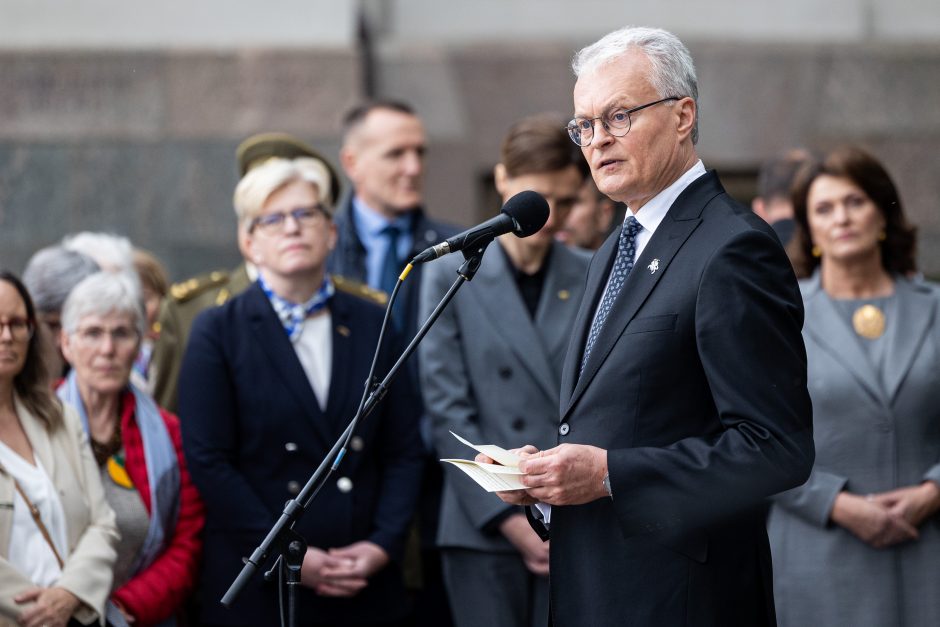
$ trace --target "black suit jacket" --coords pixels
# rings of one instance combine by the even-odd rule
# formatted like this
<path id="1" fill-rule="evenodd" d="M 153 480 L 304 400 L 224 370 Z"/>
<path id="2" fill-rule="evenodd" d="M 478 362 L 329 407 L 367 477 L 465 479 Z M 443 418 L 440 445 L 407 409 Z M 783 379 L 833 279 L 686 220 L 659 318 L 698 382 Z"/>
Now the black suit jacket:
<path id="1" fill-rule="evenodd" d="M 256 284 L 221 307 L 202 312 L 193 325 L 180 377 L 180 415 L 189 470 L 204 499 L 207 511 L 202 579 L 203 623 L 234 625 L 277 625 L 277 586 L 263 582 L 259 573 L 244 589 L 230 611 L 220 606 L 219 600 L 242 567 L 242 557 L 250 555 L 282 511 L 286 501 L 296 495 L 356 412 L 374 350 L 383 313 L 379 307 L 338 291 L 330 302 L 333 332 L 332 375 L 326 411 L 321 411 L 304 371 L 277 316 L 260 287 Z M 422 473 L 416 406 L 406 372 L 371 416 L 359 423 L 356 432 L 362 446 L 355 443 L 296 528 L 310 545 L 326 549 L 368 539 L 383 547 L 395 561 L 401 557 L 403 542 L 415 506 Z M 367 588 L 351 600 L 320 598 L 307 588 L 299 589 L 298 614 L 304 624 L 348 624 L 392 618 L 406 611 L 398 565 L 394 562 L 374 576 Z M 384 377 L 389 359 L 376 372 Z M 384 351 L 388 357 L 397 356 L 397 351 Z"/>
<path id="2" fill-rule="evenodd" d="M 764 497 L 805 482 L 814 459 L 804 346 L 801 336 L 803 310 L 798 286 L 786 256 L 771 228 L 725 193 L 716 175 L 712 171 L 693 182 L 676 200 L 633 268 L 579 377 L 584 343 L 616 253 L 619 228 L 595 255 L 563 371 L 559 443 L 591 444 L 606 449 L 613 496 L 579 506 L 553 508 L 550 528 L 552 608 L 555 627 L 649 625 L 757 626 L 774 624 L 770 556 L 761 508 Z"/>

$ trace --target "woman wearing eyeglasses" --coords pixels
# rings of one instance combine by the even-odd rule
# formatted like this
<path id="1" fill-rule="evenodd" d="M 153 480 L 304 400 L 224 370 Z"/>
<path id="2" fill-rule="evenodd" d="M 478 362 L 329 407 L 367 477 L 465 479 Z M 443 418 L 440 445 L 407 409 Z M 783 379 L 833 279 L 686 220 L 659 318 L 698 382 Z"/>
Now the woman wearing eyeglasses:
<path id="1" fill-rule="evenodd" d="M 180 374 L 180 406 L 187 456 L 195 480 L 207 502 L 207 527 L 202 589 L 206 599 L 220 599 L 242 569 L 242 557 L 252 554 L 283 510 L 286 501 L 297 495 L 356 412 L 375 349 L 383 314 L 382 309 L 345 291 L 325 270 L 326 259 L 337 239 L 331 215 L 329 175 L 322 161 L 274 159 L 249 171 L 235 189 L 234 205 L 251 260 L 260 271 L 257 283 L 222 306 L 203 312 L 194 322 Z M 422 460 L 416 405 L 404 369 L 383 402 L 359 424 L 345 457 L 295 528 L 307 543 L 297 600 L 298 625 L 396 625 L 403 620 L 407 607 L 399 565 L 404 541 L 421 482 Z M 230 610 L 214 602 L 204 603 L 201 625 L 269 625 L 278 623 L 278 586 L 255 573 Z M 382 378 L 396 355 L 387 345 L 376 374 Z"/>
<path id="2" fill-rule="evenodd" d="M 74 288 L 64 304 L 62 314 L 62 351 L 73 369 L 57 391 L 61 399 L 77 411 L 89 437 L 107 501 L 115 511 L 121 536 L 114 568 L 113 604 L 126 621 L 137 626 L 172 625 L 194 585 L 201 551 L 201 531 L 204 519 L 202 502 L 190 479 L 184 462 L 178 418 L 158 407 L 153 399 L 129 382 L 144 330 L 145 318 L 139 287 L 128 275 L 103 271 L 86 278 Z M 121 617 L 113 609 L 108 619 L 119 624 Z"/>
<path id="3" fill-rule="evenodd" d="M 69 407 L 63 407 L 51 392 L 42 356 L 42 335 L 36 332 L 36 313 L 30 297 L 22 283 L 9 272 L 0 272 L 0 624 L 15 624 L 30 627 L 58 627 L 90 623 L 102 618 L 112 581 L 112 568 L 118 536 L 114 515 L 104 497 L 100 480 L 77 415 Z"/>

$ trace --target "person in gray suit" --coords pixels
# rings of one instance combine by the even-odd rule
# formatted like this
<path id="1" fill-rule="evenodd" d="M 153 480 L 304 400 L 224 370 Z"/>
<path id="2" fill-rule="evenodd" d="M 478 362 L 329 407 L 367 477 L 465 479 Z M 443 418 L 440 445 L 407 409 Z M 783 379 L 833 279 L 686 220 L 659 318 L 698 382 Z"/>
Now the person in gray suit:
<path id="1" fill-rule="evenodd" d="M 923 627 L 940 625 L 940 595 L 935 594 L 940 575 L 940 488 L 940 407 L 936 394 L 940 386 L 940 311 L 937 287 L 915 278 L 915 229 L 907 224 L 896 188 L 882 165 L 863 150 L 846 146 L 804 166 L 792 190 L 797 226 L 791 254 L 801 281 L 806 314 L 803 332 L 808 357 L 808 385 L 814 409 L 816 461 L 807 484 L 776 496 L 768 521 L 774 567 L 774 587 L 780 626 L 870 626 Z"/>
<path id="2" fill-rule="evenodd" d="M 554 441 L 557 427 L 561 369 L 573 320 L 581 300 L 589 256 L 553 241 L 576 200 L 587 173 L 587 163 L 568 139 L 562 122 L 550 115 L 528 117 L 513 125 L 502 143 L 501 160 L 494 170 L 496 187 L 504 202 L 523 190 L 535 190 L 547 199 L 550 209 L 550 219 L 539 232 L 525 239 L 505 234 L 490 246 L 474 281 L 460 291 L 420 346 L 421 385 L 438 453 L 445 458 L 467 457 L 472 451 L 456 440 L 451 431 L 476 443 L 507 445 L 521 440 L 549 448 Z M 438 537 L 443 554 L 444 576 L 457 626 L 518 627 L 548 624 L 548 549 L 529 526 L 522 508 L 505 504 L 454 469 L 447 469 Z M 420 319 L 426 318 L 456 277 L 459 261 L 447 256 L 426 267 L 420 297 Z"/>

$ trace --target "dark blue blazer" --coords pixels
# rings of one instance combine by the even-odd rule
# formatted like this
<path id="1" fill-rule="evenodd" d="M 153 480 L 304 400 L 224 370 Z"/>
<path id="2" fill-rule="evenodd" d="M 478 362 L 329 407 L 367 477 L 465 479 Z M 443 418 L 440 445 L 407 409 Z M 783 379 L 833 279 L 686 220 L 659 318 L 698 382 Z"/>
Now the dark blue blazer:
<path id="1" fill-rule="evenodd" d="M 307 377 L 280 322 L 258 284 L 224 305 L 201 313 L 194 322 L 180 376 L 180 415 L 189 470 L 205 501 L 207 511 L 202 579 L 203 623 L 231 625 L 278 624 L 277 585 L 263 582 L 260 574 L 246 586 L 230 611 L 218 602 L 241 569 L 243 557 L 250 555 L 282 511 L 286 501 L 298 493 L 356 411 L 376 343 L 383 313 L 380 307 L 339 291 L 330 302 L 333 332 L 332 376 L 326 412 L 321 411 Z M 383 547 L 394 561 L 373 577 L 366 589 L 350 600 L 320 597 L 303 587 L 298 598 L 299 624 L 359 624 L 388 619 L 405 612 L 404 593 L 398 565 L 408 525 L 414 511 L 423 469 L 416 400 L 405 371 L 381 404 L 356 429 L 358 439 L 295 529 L 313 546 L 328 549 L 367 539 Z M 377 375 L 382 377 L 398 351 L 386 348 Z"/>

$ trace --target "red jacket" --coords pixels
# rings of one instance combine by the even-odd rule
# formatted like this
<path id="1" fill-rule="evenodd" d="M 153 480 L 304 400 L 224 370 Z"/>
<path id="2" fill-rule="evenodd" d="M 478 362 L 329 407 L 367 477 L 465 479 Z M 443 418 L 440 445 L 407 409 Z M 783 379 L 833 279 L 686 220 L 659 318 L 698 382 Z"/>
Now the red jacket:
<path id="1" fill-rule="evenodd" d="M 179 421 L 176 416 L 160 408 L 160 412 L 175 448 L 180 470 L 179 512 L 176 525 L 163 552 L 147 568 L 125 583 L 113 593 L 111 598 L 135 618 L 134 627 L 149 627 L 174 615 L 194 588 L 200 562 L 202 546 L 201 534 L 204 523 L 204 506 L 196 488 L 192 483 L 184 459 Z M 122 400 L 121 428 L 125 454 L 125 467 L 147 510 L 151 514 L 151 499 L 141 433 L 134 417 L 135 402 L 132 392 L 126 392 Z"/>

